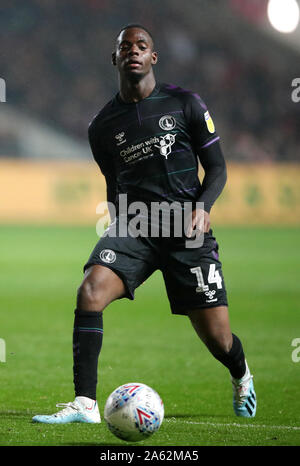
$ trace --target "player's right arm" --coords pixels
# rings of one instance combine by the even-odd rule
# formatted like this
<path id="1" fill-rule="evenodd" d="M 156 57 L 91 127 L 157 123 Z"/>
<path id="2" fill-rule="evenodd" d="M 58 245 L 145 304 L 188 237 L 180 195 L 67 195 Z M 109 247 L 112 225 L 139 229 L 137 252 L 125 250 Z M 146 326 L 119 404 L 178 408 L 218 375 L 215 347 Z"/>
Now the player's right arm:
<path id="1" fill-rule="evenodd" d="M 117 205 L 116 207 L 117 186 L 115 168 L 112 160 L 101 145 L 101 134 L 99 131 L 96 117 L 89 126 L 88 131 L 88 136 L 91 149 L 94 158 L 106 180 L 106 188 L 108 207 L 111 219 L 111 222 L 113 222 L 115 216 Z M 112 203 L 115 207 L 115 209 L 111 208 Z"/>

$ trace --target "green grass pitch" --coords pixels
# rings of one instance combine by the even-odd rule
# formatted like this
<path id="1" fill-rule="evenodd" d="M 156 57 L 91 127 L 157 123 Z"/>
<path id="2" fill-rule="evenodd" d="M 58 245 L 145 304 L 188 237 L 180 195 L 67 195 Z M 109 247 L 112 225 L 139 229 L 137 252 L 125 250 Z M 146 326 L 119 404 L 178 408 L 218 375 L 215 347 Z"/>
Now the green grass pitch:
<path id="1" fill-rule="evenodd" d="M 300 445 L 300 363 L 292 361 L 293 340 L 300 337 L 300 296 L 299 275 L 300 269 L 299 228 L 271 228 L 264 227 L 242 228 L 216 227 L 214 232 L 220 245 L 220 252 L 229 299 L 232 331 L 241 338 L 249 365 L 253 374 L 258 400 L 256 419 L 235 418 L 232 407 L 232 390 L 228 371 L 211 356 L 197 337 L 186 317 L 171 315 L 161 275 L 158 271 L 136 291 L 136 301 L 120 300 L 112 304 L 104 313 L 104 340 L 99 366 L 98 399 L 102 416 L 106 397 L 119 385 L 129 382 L 143 382 L 157 390 L 163 399 L 165 407 L 165 419 L 159 431 L 138 445 L 151 446 Z M 94 227 L 46 227 L 2 226 L 0 232 L 0 296 L 1 302 L 0 337 L 6 342 L 6 362 L 0 362 L 0 446 L 42 445 L 125 445 L 108 431 L 104 421 L 99 425 L 74 424 L 58 426 L 34 424 L 30 420 L 34 414 L 50 414 L 56 411 L 55 403 L 74 400 L 72 376 L 72 330 L 76 291 L 82 279 L 82 266 L 97 241 Z"/>

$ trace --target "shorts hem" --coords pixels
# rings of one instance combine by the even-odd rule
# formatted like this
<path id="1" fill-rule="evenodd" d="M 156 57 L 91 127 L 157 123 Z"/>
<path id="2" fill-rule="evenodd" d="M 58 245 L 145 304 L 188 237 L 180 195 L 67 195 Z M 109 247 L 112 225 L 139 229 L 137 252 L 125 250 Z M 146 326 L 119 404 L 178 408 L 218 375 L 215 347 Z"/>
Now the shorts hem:
<path id="1" fill-rule="evenodd" d="M 213 303 L 193 304 L 189 306 L 185 305 L 184 307 L 172 306 L 171 304 L 171 310 L 172 314 L 177 315 L 188 315 L 188 312 L 192 310 L 200 309 L 217 307 L 224 306 L 228 306 L 228 302 L 226 301 L 222 301 L 224 302 Z"/>
<path id="2" fill-rule="evenodd" d="M 110 265 L 108 264 L 96 262 L 89 262 L 84 265 L 83 271 L 85 272 L 88 268 L 89 268 L 94 265 L 100 265 L 107 268 L 111 270 L 123 281 L 126 291 L 125 295 L 124 295 L 117 299 L 119 299 L 128 298 L 126 299 L 134 300 L 134 291 L 131 291 L 126 278 L 124 274 Z"/>

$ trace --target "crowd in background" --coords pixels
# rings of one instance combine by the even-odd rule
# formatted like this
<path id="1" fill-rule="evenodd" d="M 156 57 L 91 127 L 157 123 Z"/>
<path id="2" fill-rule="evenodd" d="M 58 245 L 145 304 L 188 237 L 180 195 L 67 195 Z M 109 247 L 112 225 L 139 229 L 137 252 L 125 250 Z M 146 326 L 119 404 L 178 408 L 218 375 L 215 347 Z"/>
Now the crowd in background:
<path id="1" fill-rule="evenodd" d="M 300 129 L 300 104 L 295 104 L 291 99 L 293 72 L 286 64 L 297 60 L 292 51 L 286 51 L 287 57 L 280 47 L 267 45 L 264 40 L 253 32 L 253 40 L 256 44 L 256 54 L 246 53 L 252 43 L 243 43 L 243 36 L 237 41 L 237 34 L 232 34 L 230 25 L 221 29 L 214 28 L 202 21 L 200 14 L 197 27 L 183 19 L 177 9 L 173 11 L 169 1 L 150 0 L 125 2 L 121 0 L 72 0 L 65 2 L 57 0 L 29 0 L 25 2 L 11 0 L 0 7 L 1 75 L 7 83 L 7 101 L 21 112 L 25 112 L 76 138 L 87 139 L 87 127 L 94 114 L 118 91 L 117 71 L 111 65 L 111 54 L 117 33 L 121 27 L 129 22 L 141 22 L 152 31 L 159 54 L 159 62 L 156 68 L 157 81 L 170 82 L 199 93 L 210 109 L 223 142 L 227 159 L 238 161 L 299 161 Z"/>

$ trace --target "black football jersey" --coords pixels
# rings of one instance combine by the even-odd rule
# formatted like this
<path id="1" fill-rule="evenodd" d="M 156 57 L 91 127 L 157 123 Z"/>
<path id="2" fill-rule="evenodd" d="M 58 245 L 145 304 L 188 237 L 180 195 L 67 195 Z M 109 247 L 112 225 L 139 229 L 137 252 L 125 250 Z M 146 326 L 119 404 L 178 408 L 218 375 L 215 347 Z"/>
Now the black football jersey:
<path id="1" fill-rule="evenodd" d="M 127 194 L 128 202 L 141 201 L 148 203 L 152 201 L 169 202 L 203 201 L 208 212 L 223 188 L 226 180 L 226 167 L 213 121 L 205 104 L 198 94 L 173 85 L 157 83 L 151 94 L 146 98 L 136 103 L 125 103 L 118 94 L 95 116 L 89 127 L 89 140 L 94 157 L 106 179 L 109 200 L 114 202 L 118 193 Z M 203 166 L 205 175 L 202 186 L 198 176 L 199 161 Z"/>

